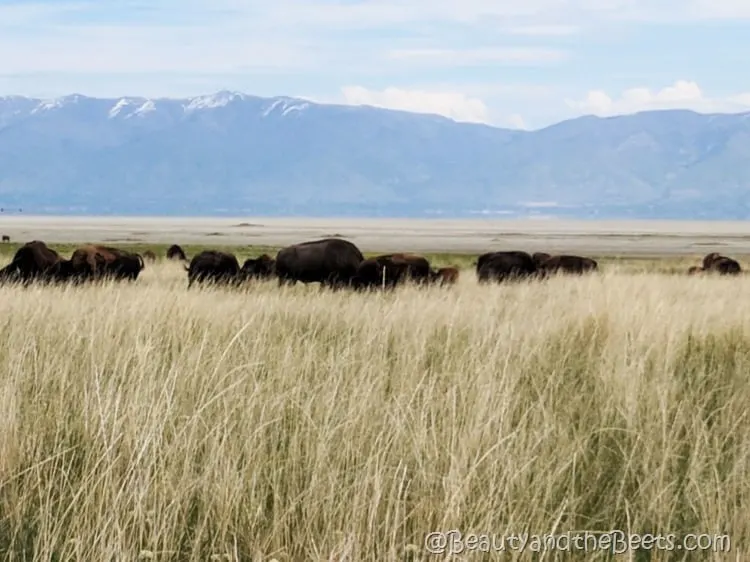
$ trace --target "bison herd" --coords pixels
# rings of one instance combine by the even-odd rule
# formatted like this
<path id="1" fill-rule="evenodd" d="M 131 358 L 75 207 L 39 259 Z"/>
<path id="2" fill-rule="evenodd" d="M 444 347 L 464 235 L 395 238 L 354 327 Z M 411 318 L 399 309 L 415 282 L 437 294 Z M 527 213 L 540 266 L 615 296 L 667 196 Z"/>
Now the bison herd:
<path id="1" fill-rule="evenodd" d="M 189 289 L 196 283 L 212 282 L 217 284 L 238 285 L 250 280 L 277 279 L 280 286 L 315 282 L 332 289 L 350 288 L 355 290 L 390 289 L 405 283 L 420 285 L 452 285 L 458 281 L 459 271 L 456 267 L 433 268 L 425 257 L 409 253 L 386 254 L 368 258 L 351 242 L 338 238 L 326 238 L 292 245 L 281 249 L 274 258 L 266 254 L 248 259 L 241 265 L 234 254 L 216 250 L 205 250 L 194 256 L 185 267 Z M 0 281 L 14 281 L 24 283 L 35 281 L 80 283 L 104 278 L 135 281 L 147 262 L 156 261 L 156 255 L 150 251 L 139 254 L 108 246 L 89 244 L 77 248 L 67 260 L 41 241 L 35 240 L 25 244 L 17 250 L 10 264 L 0 270 Z M 522 251 L 500 251 L 481 254 L 474 264 L 479 283 L 499 282 L 529 278 L 543 278 L 557 273 L 580 274 L 598 271 L 598 263 L 590 258 L 572 255 L 552 255 L 540 252 L 532 254 Z M 727 275 L 740 274 L 742 269 L 736 260 L 712 252 L 704 258 L 701 266 L 690 267 L 688 274 L 711 272 Z M 180 246 L 173 244 L 166 252 L 167 259 L 188 262 L 187 256 Z"/>

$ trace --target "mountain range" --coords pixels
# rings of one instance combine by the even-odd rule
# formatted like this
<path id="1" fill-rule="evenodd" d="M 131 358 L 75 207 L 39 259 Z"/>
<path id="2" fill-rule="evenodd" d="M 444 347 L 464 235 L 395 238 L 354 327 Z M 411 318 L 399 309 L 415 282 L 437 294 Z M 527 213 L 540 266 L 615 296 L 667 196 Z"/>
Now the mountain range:
<path id="1" fill-rule="evenodd" d="M 321 104 L 289 97 L 262 98 L 235 92 L 223 91 L 186 99 L 96 98 L 75 94 L 51 100 L 14 96 L 0 97 L 0 207 L 38 214 L 238 215 L 463 216 L 475 214 L 521 216 L 538 214 L 572 218 L 621 218 L 750 219 L 750 114 L 701 114 L 686 110 L 653 111 L 606 118 L 585 116 L 533 131 L 510 130 L 479 124 L 457 122 L 444 117 L 363 106 Z"/>

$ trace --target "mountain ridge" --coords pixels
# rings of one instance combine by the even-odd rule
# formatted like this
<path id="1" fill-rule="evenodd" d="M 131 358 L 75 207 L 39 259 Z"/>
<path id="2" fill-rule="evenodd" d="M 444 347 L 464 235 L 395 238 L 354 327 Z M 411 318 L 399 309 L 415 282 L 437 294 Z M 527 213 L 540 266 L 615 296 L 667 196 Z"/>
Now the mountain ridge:
<path id="1" fill-rule="evenodd" d="M 458 122 L 443 116 L 364 106 L 325 104 L 288 96 L 266 98 L 223 89 L 212 94 L 182 98 L 131 96 L 96 98 L 76 93 L 50 99 L 15 96 L 0 97 L 0 206 L 25 208 L 32 212 L 119 214 L 231 214 L 324 214 L 390 216 L 464 216 L 477 213 L 520 216 L 545 212 L 567 217 L 680 218 L 750 218 L 750 112 L 702 114 L 686 109 L 648 111 L 611 117 L 581 116 L 527 132 L 484 124 Z"/>

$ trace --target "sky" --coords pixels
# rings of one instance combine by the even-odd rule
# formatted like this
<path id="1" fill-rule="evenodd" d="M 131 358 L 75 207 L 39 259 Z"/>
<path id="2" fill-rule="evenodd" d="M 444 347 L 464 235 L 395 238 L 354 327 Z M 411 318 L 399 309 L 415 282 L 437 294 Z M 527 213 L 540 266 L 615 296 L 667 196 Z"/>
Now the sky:
<path id="1" fill-rule="evenodd" d="M 750 0 L 178 0 L 58 0 L 36 1 L 0 0 L 0 94 L 50 98 L 75 93 L 98 97 L 191 97 L 228 89 L 261 96 L 293 96 L 323 103 L 362 104 L 443 115 L 459 121 L 479 122 L 501 127 L 536 129 L 583 114 L 606 116 L 652 109 L 685 108 L 703 112 L 737 112 L 750 110 L 750 73 L 746 72 L 750 49 Z"/>

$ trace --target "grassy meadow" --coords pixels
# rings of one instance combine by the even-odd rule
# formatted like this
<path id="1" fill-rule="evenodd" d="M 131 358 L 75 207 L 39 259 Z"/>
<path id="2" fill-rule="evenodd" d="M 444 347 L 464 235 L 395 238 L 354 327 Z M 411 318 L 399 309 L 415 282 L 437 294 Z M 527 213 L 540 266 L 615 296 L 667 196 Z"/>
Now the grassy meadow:
<path id="1" fill-rule="evenodd" d="M 613 553 L 602 550 L 461 552 L 465 560 L 746 560 L 750 555 L 750 302 L 750 279 L 674 275 L 700 259 L 622 260 L 604 257 L 599 275 L 480 287 L 468 268 L 456 287 L 404 287 L 390 294 L 333 293 L 302 285 L 280 289 L 271 281 L 238 289 L 207 287 L 188 290 L 181 263 L 148 263 L 137 282 L 83 287 L 0 287 L 0 559 L 18 561 L 271 561 L 410 561 L 446 559 L 423 548 L 427 533 L 457 529 L 466 534 L 558 534 L 571 531 L 677 534 L 729 535 L 731 545 L 690 552 L 680 549 Z M 436 264 L 469 267 L 474 256 L 428 255 Z M 234 249 L 242 259 L 266 249 Z"/>

